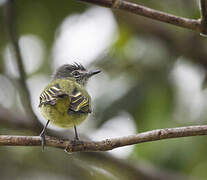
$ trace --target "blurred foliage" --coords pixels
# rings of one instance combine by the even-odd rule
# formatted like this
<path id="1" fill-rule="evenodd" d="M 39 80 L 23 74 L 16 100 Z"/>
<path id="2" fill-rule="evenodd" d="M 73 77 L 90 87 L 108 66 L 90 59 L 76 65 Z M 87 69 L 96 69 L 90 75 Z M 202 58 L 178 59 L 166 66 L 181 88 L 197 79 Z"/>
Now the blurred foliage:
<path id="1" fill-rule="evenodd" d="M 106 92 L 95 98 L 94 103 L 95 104 L 94 111 L 93 131 L 98 130 L 109 120 L 115 117 L 121 112 L 126 112 L 130 114 L 134 122 L 136 132 L 141 132 L 154 129 L 183 126 L 206 123 L 206 114 L 205 110 L 206 104 L 203 105 L 203 111 L 195 118 L 190 120 L 190 116 L 196 112 L 179 115 L 177 111 L 180 95 L 178 98 L 179 89 L 175 83 L 180 79 L 174 81 L 172 77 L 172 73 L 179 58 L 182 57 L 191 63 L 192 68 L 199 67 L 204 74 L 206 73 L 207 63 L 206 39 L 198 34 L 185 29 L 162 23 L 116 10 L 113 12 L 118 25 L 117 37 L 113 37 L 115 42 L 108 48 L 107 53 L 92 61 L 91 65 L 101 68 L 107 76 L 109 83 L 103 90 Z M 0 160 L 1 164 L 0 173 L 3 179 L 111 179 L 134 179 L 133 175 L 120 170 L 113 162 L 107 162 L 97 156 L 96 160 L 90 162 L 90 155 L 87 160 L 74 154 L 69 155 L 60 150 L 47 148 L 46 152 L 42 153 L 40 148 L 1 147 L 0 152 Z M 85 3 L 73 0 L 68 1 L 46 0 L 42 1 L 38 0 L 34 1 L 30 0 L 19 0 L 15 2 L 17 25 L 17 30 L 20 36 L 28 34 L 32 34 L 38 37 L 43 41 L 45 45 L 43 62 L 36 72 L 28 74 L 28 78 L 44 75 L 47 76 L 51 74 L 52 55 L 52 50 L 60 25 L 66 17 L 74 14 L 83 13 L 90 7 L 94 7 Z M 184 138 L 154 142 L 144 144 L 136 145 L 126 159 L 134 164 L 139 164 L 139 160 L 146 160 L 151 163 L 154 167 L 175 173 L 179 173 L 194 177 L 197 179 L 206 179 L 207 175 L 207 165 L 206 150 L 207 146 L 206 137 L 194 137 L 190 138 Z M 161 0 L 157 1 L 149 0 L 135 0 L 134 2 L 145 5 L 149 7 L 176 15 L 195 19 L 199 17 L 198 1 L 194 0 Z M 0 27 L 0 74 L 8 77 L 8 80 L 17 88 L 9 73 L 5 71 L 5 49 L 8 44 L 7 31 L 6 24 L 3 20 L 4 5 L 3 2 L 0 6 Z M 111 85 L 120 77 L 123 77 L 127 87 L 124 93 L 120 97 L 114 99 L 109 97 L 119 93 L 121 86 L 115 87 Z M 21 106 L 19 102 L 18 93 L 15 91 L 15 97 L 9 107 L 11 111 L 16 112 L 15 106 Z M 3 95 L 4 95 L 2 83 L 0 89 L 0 104 L 5 105 Z M 194 82 L 183 82 L 186 86 L 186 93 L 192 93 L 189 89 Z M 10 132 L 7 134 L 13 134 L 12 131 L 0 125 L 0 133 Z M 20 132 L 16 129 L 14 134 L 31 134 L 31 132 L 21 130 Z M 200 89 L 199 93 L 206 99 L 205 90 Z M 184 112 L 183 103 L 181 96 L 180 112 Z M 120 127 L 117 122 L 117 128 L 127 128 L 127 118 L 126 121 L 126 127 Z M 18 113 L 21 112 L 21 107 Z M 138 177 L 135 179 L 142 179 Z"/>

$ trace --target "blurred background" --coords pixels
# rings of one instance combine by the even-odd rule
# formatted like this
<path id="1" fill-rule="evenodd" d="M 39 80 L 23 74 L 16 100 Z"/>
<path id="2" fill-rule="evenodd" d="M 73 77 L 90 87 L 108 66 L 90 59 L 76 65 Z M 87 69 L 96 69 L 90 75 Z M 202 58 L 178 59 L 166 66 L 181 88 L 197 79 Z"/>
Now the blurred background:
<path id="1" fill-rule="evenodd" d="M 113 11 L 109 9 L 88 4 L 74 0 L 66 1 L 50 0 L 16 0 L 13 5 L 15 19 L 8 23 L 14 25 L 18 33 L 20 50 L 22 54 L 23 63 L 26 73 L 25 80 L 28 87 L 31 100 L 26 96 L 22 85 L 15 52 L 8 37 L 7 16 L 5 0 L 0 0 L 0 135 L 38 135 L 46 122 L 40 114 L 38 109 L 39 95 L 49 81 L 52 73 L 59 66 L 65 63 L 79 62 L 90 69 L 97 67 L 103 72 L 92 79 L 86 86 L 93 99 L 93 111 L 89 118 L 77 128 L 82 138 L 89 138 L 93 140 L 131 135 L 141 132 L 155 129 L 193 125 L 206 124 L 207 108 L 206 74 L 207 66 L 207 39 L 192 31 L 152 20 L 117 10 Z M 40 147 L 0 147 L 0 173 L 2 179 L 67 179 L 75 180 L 84 179 L 93 180 L 97 179 L 108 180 L 130 179 L 163 180 L 194 179 L 203 180 L 207 178 L 206 137 L 191 137 L 189 138 L 171 139 L 121 148 L 105 153 L 80 153 L 66 154 L 61 150 L 47 147 L 43 153 Z M 134 0 L 139 4 L 176 15 L 196 19 L 200 17 L 198 0 L 164 0 L 154 1 Z M 65 130 L 50 125 L 48 134 L 66 137 L 73 137 L 73 130 Z M 28 109 L 27 102 L 31 102 L 33 114 Z"/>

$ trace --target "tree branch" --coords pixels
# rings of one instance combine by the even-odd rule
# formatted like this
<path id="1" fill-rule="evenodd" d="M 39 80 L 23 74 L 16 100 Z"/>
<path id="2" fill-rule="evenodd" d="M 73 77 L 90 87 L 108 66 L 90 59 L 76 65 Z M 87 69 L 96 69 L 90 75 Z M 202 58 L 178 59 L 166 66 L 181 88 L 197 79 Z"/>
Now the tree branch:
<path id="1" fill-rule="evenodd" d="M 110 172 L 111 168 L 110 168 L 112 164 L 114 166 L 113 170 L 115 169 L 119 172 L 122 168 L 126 170 L 120 175 L 126 174 L 127 177 L 133 177 L 129 179 L 137 179 L 138 176 L 140 179 L 151 180 L 164 180 L 166 179 L 171 180 L 192 179 L 185 176 L 181 174 L 177 174 L 176 172 L 166 172 L 166 170 L 161 171 L 159 170 L 155 170 L 155 167 L 151 169 L 148 164 L 145 168 L 143 161 L 138 163 L 132 164 L 127 161 L 120 159 L 114 157 L 106 153 L 80 153 L 78 154 L 77 154 L 76 158 L 81 156 L 81 160 L 82 159 L 88 163 L 92 163 L 93 161 L 97 162 L 93 165 L 97 166 L 97 164 L 101 164 L 102 169 L 103 167 L 103 163 L 109 163 L 104 167 L 108 168 L 106 170 Z M 27 118 L 28 117 L 21 116 L 21 114 L 18 115 L 14 114 L 5 108 L 4 108 L 0 106 L 0 124 L 4 126 L 17 129 L 22 131 L 29 130 L 33 131 L 35 134 L 39 133 L 40 129 L 32 124 L 30 122 Z M 72 139 L 73 134 L 71 134 L 68 132 L 56 132 L 53 130 L 48 129 L 47 134 L 64 138 L 70 138 L 70 134 L 71 136 Z M 2 142 L 3 141 L 8 143 L 8 135 L 7 138 L 4 138 L 0 137 L 0 146 L 3 145 Z M 37 139 L 39 138 L 38 136 Z"/>
<path id="2" fill-rule="evenodd" d="M 201 29 L 201 33 L 206 34 L 207 32 L 207 1 L 205 0 L 200 0 L 200 5 L 201 19 L 201 26 L 202 24 Z"/>
<path id="3" fill-rule="evenodd" d="M 36 116 L 33 111 L 32 108 L 30 101 L 30 94 L 28 88 L 26 84 L 26 73 L 24 67 L 21 53 L 20 48 L 18 42 L 18 37 L 16 27 L 15 15 L 14 8 L 14 0 L 7 0 L 6 4 L 5 5 L 5 21 L 7 25 L 8 32 L 8 36 L 10 40 L 14 50 L 15 58 L 16 56 L 17 67 L 20 75 L 19 82 L 22 88 L 18 88 L 21 90 L 19 90 L 21 101 L 26 111 L 27 116 L 29 116 L 32 122 L 29 122 L 40 126 L 39 121 L 38 121 Z"/>
<path id="4" fill-rule="evenodd" d="M 79 0 L 86 2 L 91 3 L 102 6 L 110 8 L 118 9 L 122 10 L 139 15 L 146 17 L 163 22 L 175 25 L 181 27 L 193 30 L 198 32 L 202 32 L 202 25 L 199 18 L 198 20 L 185 18 L 176 16 L 171 14 L 166 13 L 156 10 L 134 3 L 123 0 Z M 206 0 L 202 0 L 204 1 Z"/>
<path id="5" fill-rule="evenodd" d="M 183 137 L 196 136 L 207 135 L 207 125 L 200 125 L 198 126 L 193 126 L 173 128 L 170 128 L 154 130 L 141 133 L 134 135 L 119 138 L 115 138 L 107 139 L 100 141 L 82 141 L 82 142 L 78 144 L 74 144 L 72 140 L 59 139 L 52 137 L 46 137 L 46 145 L 52 147 L 60 148 L 65 149 L 67 146 L 67 150 L 68 152 L 91 151 L 104 151 L 111 150 L 115 148 L 141 143 L 154 141 L 158 140 Z M 41 138 L 38 136 L 2 136 L 4 135 L 0 136 L 0 145 L 17 146 L 40 146 L 41 144 Z"/>

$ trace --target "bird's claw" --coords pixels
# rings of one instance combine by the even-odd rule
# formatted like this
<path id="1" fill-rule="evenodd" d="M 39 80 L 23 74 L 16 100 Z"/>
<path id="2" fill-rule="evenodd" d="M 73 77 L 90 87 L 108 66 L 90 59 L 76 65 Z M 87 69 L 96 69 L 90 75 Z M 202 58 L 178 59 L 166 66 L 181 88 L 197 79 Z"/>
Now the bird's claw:
<path id="1" fill-rule="evenodd" d="M 45 136 L 45 132 L 44 131 L 40 133 L 41 140 L 42 150 L 43 151 L 44 151 L 44 147 L 46 143 Z"/>
<path id="2" fill-rule="evenodd" d="M 67 146 L 64 151 L 68 153 L 74 152 L 73 151 L 75 147 L 76 146 L 84 144 L 83 143 L 83 141 L 80 141 L 79 138 L 74 138 L 74 140 L 70 141 L 68 145 Z"/>
<path id="3" fill-rule="evenodd" d="M 83 141 L 79 141 L 81 140 L 77 137 L 76 136 L 72 142 L 72 146 L 75 146 L 83 144 Z"/>

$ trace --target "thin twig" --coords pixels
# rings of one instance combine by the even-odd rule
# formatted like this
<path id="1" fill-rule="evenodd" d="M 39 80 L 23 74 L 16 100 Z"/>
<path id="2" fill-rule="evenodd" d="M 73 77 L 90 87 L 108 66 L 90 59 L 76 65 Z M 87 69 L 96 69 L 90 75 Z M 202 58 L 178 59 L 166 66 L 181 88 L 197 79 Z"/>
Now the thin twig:
<path id="1" fill-rule="evenodd" d="M 201 32 L 202 26 L 200 20 L 192 19 L 185 18 L 176 16 L 171 14 L 166 13 L 156 10 L 134 3 L 123 0 L 79 0 L 86 2 L 91 3 L 102 6 L 110 8 L 118 9 L 122 10 L 139 15 L 146 17 L 163 22 L 175 25 L 181 27 L 193 30 L 199 32 Z"/>
<path id="2" fill-rule="evenodd" d="M 5 5 L 5 20 L 7 24 L 8 31 L 8 35 L 14 50 L 14 52 L 16 59 L 18 70 L 20 75 L 19 82 L 21 86 L 21 88 L 19 88 L 20 98 L 21 96 L 21 101 L 27 114 L 27 116 L 31 117 L 30 120 L 31 118 L 32 123 L 36 124 L 40 126 L 40 125 L 38 122 L 37 118 L 32 109 L 32 107 L 30 101 L 30 94 L 28 88 L 26 84 L 26 73 L 24 67 L 21 53 L 20 48 L 18 42 L 18 37 L 17 33 L 16 26 L 14 7 L 14 0 L 7 0 L 6 4 Z"/>
<path id="3" fill-rule="evenodd" d="M 106 151 L 111 150 L 115 148 L 141 143 L 154 141 L 159 140 L 173 138 L 185 137 L 192 136 L 196 136 L 207 135 L 207 125 L 201 125 L 199 126 L 193 126 L 173 128 L 161 129 L 149 131 L 141 133 L 134 135 L 118 138 L 104 139 L 106 140 L 98 141 L 82 141 L 79 143 L 73 144 L 75 143 L 71 140 L 59 139 L 52 137 L 46 137 L 46 145 L 52 147 L 60 148 L 65 149 L 67 146 L 67 151 L 69 152 L 88 151 Z M 38 136 L 11 136 L 7 135 L 9 136 L 0 136 L 0 145 L 17 146 L 40 146 L 41 144 L 41 138 Z"/>

